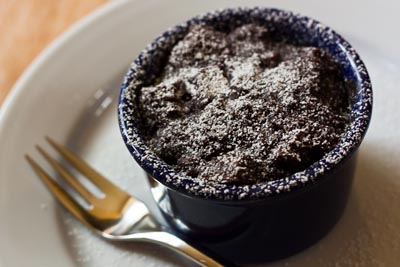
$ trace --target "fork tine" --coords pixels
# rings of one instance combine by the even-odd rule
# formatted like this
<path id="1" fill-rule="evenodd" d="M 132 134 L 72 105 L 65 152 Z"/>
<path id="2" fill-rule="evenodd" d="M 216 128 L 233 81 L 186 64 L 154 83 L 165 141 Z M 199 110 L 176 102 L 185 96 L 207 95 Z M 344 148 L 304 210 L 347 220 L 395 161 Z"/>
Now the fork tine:
<path id="1" fill-rule="evenodd" d="M 46 140 L 62 155 L 78 170 L 83 174 L 91 181 L 101 190 L 105 193 L 109 193 L 120 194 L 125 192 L 123 191 L 104 177 L 92 168 L 85 162 L 81 159 L 76 156 L 71 152 L 62 146 L 57 143 L 49 137 L 46 137 Z"/>
<path id="2" fill-rule="evenodd" d="M 89 203 L 95 201 L 96 197 L 85 187 L 72 176 L 71 173 L 66 170 L 44 150 L 39 146 L 37 145 L 36 147 L 38 150 L 44 157 L 58 172 L 84 199 Z"/>
<path id="3" fill-rule="evenodd" d="M 86 214 L 85 210 L 69 195 L 33 160 L 29 155 L 25 155 L 26 159 L 35 172 L 46 186 L 50 192 L 54 195 L 57 200 L 78 219 L 83 223 L 88 226 L 90 226 L 86 219 L 84 215 Z"/>

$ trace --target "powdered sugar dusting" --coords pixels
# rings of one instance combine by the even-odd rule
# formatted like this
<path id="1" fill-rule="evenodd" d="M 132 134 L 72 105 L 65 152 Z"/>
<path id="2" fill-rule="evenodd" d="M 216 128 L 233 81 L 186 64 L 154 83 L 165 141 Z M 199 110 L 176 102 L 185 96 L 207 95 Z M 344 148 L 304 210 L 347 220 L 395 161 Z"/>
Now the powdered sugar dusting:
<path id="1" fill-rule="evenodd" d="M 281 10 L 262 8 L 243 9 L 239 8 L 212 12 L 196 17 L 165 32 L 146 48 L 132 65 L 122 87 L 119 110 L 119 120 L 122 134 L 129 150 L 141 166 L 153 176 L 163 182 L 184 192 L 209 198 L 224 199 L 253 199 L 288 192 L 316 181 L 322 178 L 340 162 L 346 159 L 349 154 L 360 144 L 369 123 L 372 104 L 372 94 L 370 81 L 365 67 L 354 49 L 341 37 L 329 28 L 314 20 Z M 191 25 L 206 24 L 222 30 L 233 29 L 253 22 L 260 25 L 268 25 L 268 34 L 296 41 L 296 43 L 308 44 L 328 50 L 342 67 L 346 79 L 357 82 L 357 94 L 351 110 L 351 123 L 336 147 L 324 155 L 323 158 L 304 171 L 298 172 L 287 178 L 266 182 L 259 183 L 247 191 L 246 187 L 239 185 L 235 186 L 218 183 L 214 184 L 206 183 L 175 171 L 148 148 L 138 130 L 137 119 L 132 115 L 137 107 L 136 96 L 136 91 L 155 82 L 161 71 L 173 46 L 184 37 Z M 207 55 L 207 60 L 214 60 L 212 55 Z M 211 50 L 218 49 L 219 45 L 214 45 Z"/>
<path id="2" fill-rule="evenodd" d="M 141 131 L 153 151 L 182 174 L 207 183 L 238 184 L 248 184 L 279 179 L 304 169 L 319 159 L 336 145 L 349 119 L 349 99 L 342 73 L 337 63 L 325 51 L 311 47 L 299 47 L 280 42 L 276 42 L 268 38 L 268 29 L 254 24 L 247 24 L 237 28 L 228 33 L 217 31 L 209 26 L 201 24 L 192 26 L 183 39 L 173 47 L 163 74 L 153 86 L 143 87 L 138 94 L 136 117 L 140 118 Z M 242 193 L 239 198 L 246 194 Z"/>

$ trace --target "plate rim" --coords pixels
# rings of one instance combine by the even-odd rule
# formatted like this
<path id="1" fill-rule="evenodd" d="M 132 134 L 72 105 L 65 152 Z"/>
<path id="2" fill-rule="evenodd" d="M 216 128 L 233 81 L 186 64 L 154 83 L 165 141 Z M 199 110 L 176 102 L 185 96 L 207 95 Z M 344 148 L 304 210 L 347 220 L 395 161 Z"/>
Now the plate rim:
<path id="1" fill-rule="evenodd" d="M 10 114 L 11 110 L 20 97 L 22 97 L 26 90 L 26 85 L 29 81 L 40 70 L 41 66 L 45 65 L 48 60 L 62 48 L 63 44 L 67 42 L 73 37 L 78 35 L 83 31 L 105 16 L 124 5 L 129 4 L 130 0 L 114 0 L 106 2 L 106 3 L 79 19 L 53 40 L 41 51 L 39 53 L 22 73 L 14 84 L 9 92 L 0 106 L 0 137 L 2 136 L 4 127 Z"/>

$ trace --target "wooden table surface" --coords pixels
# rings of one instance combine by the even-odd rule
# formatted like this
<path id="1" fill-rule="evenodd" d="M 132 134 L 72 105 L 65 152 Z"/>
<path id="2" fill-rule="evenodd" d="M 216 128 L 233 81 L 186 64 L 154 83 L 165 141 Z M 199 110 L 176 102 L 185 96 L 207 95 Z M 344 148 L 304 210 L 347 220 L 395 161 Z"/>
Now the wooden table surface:
<path id="1" fill-rule="evenodd" d="M 25 69 L 32 61 L 54 38 L 58 36 L 76 21 L 93 10 L 108 1 L 106 0 L 0 0 L 0 102 L 0 106 L 16 81 Z"/>

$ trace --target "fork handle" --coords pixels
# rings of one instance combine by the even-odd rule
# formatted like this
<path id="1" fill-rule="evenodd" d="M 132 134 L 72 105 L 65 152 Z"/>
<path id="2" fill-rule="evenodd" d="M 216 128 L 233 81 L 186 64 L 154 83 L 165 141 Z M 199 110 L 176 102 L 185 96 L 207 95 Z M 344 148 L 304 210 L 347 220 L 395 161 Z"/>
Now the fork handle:
<path id="1" fill-rule="evenodd" d="M 135 233 L 118 237 L 119 241 L 120 240 L 130 241 L 128 240 L 143 241 L 158 244 L 171 249 L 196 263 L 200 266 L 207 267 L 239 267 L 239 266 L 227 261 L 224 259 L 215 260 L 219 257 L 216 255 L 211 256 L 211 252 L 204 253 L 173 234 L 167 232 L 161 231 L 155 231 L 152 232 Z"/>

